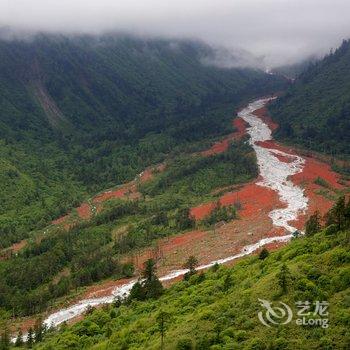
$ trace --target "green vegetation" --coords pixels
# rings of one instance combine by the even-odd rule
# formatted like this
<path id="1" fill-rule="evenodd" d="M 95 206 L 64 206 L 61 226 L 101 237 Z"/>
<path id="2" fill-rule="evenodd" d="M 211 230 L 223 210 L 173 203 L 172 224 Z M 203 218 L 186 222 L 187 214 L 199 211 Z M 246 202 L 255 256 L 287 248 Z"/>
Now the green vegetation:
<path id="1" fill-rule="evenodd" d="M 168 166 L 165 172 L 161 173 L 154 181 L 144 184 L 140 189 L 144 195 L 160 195 L 166 191 L 172 193 L 174 197 L 179 196 L 183 198 L 195 197 L 208 195 L 215 189 L 229 185 L 247 182 L 258 174 L 255 155 L 250 146 L 243 142 L 233 142 L 226 152 L 208 157 L 195 156 L 180 156 L 173 160 Z"/>
<path id="2" fill-rule="evenodd" d="M 307 235 L 311 235 L 316 233 L 320 231 L 321 227 L 321 219 L 319 211 L 316 211 L 313 215 L 312 214 L 306 223 L 305 230 L 305 234 Z"/>
<path id="3" fill-rule="evenodd" d="M 214 138 L 232 131 L 231 121 L 233 112 L 241 103 L 257 95 L 262 95 L 281 89 L 285 83 L 283 79 L 267 75 L 260 71 L 245 69 L 224 69 L 201 65 L 201 59 L 212 49 L 199 43 L 183 41 L 150 40 L 113 36 L 94 37 L 82 36 L 70 37 L 37 35 L 33 40 L 0 40 L 0 249 L 29 236 L 30 231 L 41 229 L 54 219 L 65 213 L 89 195 L 132 179 L 147 166 L 162 161 L 169 153 L 177 154 L 197 148 Z"/>
<path id="4" fill-rule="evenodd" d="M 264 247 L 260 252 L 259 255 L 259 259 L 263 260 L 267 258 L 269 255 L 269 250 L 268 252 L 267 248 Z"/>
<path id="5" fill-rule="evenodd" d="M 315 180 L 314 183 L 318 185 L 326 188 L 330 188 L 331 187 L 329 183 L 324 179 L 322 177 L 318 176 Z"/>
<path id="6" fill-rule="evenodd" d="M 332 226 L 333 225 L 339 230 L 350 227 L 350 199 L 346 202 L 345 196 L 341 196 L 331 210 L 327 213 L 326 217 L 327 221 L 326 222 L 328 226 Z"/>
<path id="7" fill-rule="evenodd" d="M 252 179 L 257 173 L 255 158 L 250 147 L 241 143 L 233 143 L 227 152 L 206 158 L 198 156 L 179 156 L 170 161 L 167 170 L 149 183 L 143 186 L 144 198 L 137 200 L 111 200 L 106 203 L 103 210 L 87 222 L 82 221 L 68 230 L 52 227 L 47 232 L 29 241 L 27 246 L 16 255 L 5 261 L 0 261 L 0 318 L 6 319 L 12 316 L 22 316 L 36 314 L 45 310 L 55 302 L 61 301 L 63 297 L 79 292 L 79 288 L 110 277 L 119 278 L 133 275 L 133 265 L 126 263 L 120 263 L 122 255 L 126 259 L 143 247 L 150 246 L 158 239 L 192 229 L 196 226 L 190 215 L 189 208 L 207 199 L 214 200 L 214 196 L 203 191 L 191 190 L 190 186 L 195 183 L 194 179 L 200 178 L 204 189 L 213 189 L 219 186 L 231 184 Z M 224 220 L 230 220 L 236 217 L 234 208 L 222 208 L 215 211 L 208 219 L 211 224 Z M 229 174 L 220 175 L 223 170 L 230 170 Z M 218 175 L 209 177 L 210 172 Z"/>
<path id="8" fill-rule="evenodd" d="M 283 96 L 275 101 L 269 108 L 273 118 L 281 125 L 276 134 L 277 138 L 298 144 L 311 149 L 331 154 L 338 157 L 343 156 L 349 157 L 350 153 L 350 40 L 344 42 L 335 52 L 331 53 L 322 60 L 312 64 L 297 78 L 295 82 Z M 343 170 L 348 171 L 345 166 Z"/>
<path id="9" fill-rule="evenodd" d="M 216 224 L 216 223 L 227 222 L 228 222 L 238 218 L 237 212 L 235 206 L 222 206 L 219 201 L 213 210 L 208 217 L 207 217 L 202 221 L 204 225 L 208 225 L 208 226 Z"/>
<path id="10" fill-rule="evenodd" d="M 175 284 L 167 290 L 157 299 L 107 306 L 89 313 L 84 320 L 70 326 L 62 326 L 59 331 L 51 331 L 44 335 L 43 341 L 35 344 L 34 348 L 43 350 L 84 349 L 159 349 L 162 343 L 164 349 L 292 349 L 348 349 L 350 344 L 349 329 L 350 241 L 349 204 L 342 205 L 341 198 L 332 212 L 341 218 L 341 230 L 333 223 L 319 232 L 294 239 L 287 246 L 260 259 L 257 255 L 240 260 L 234 267 L 216 267 L 203 274 L 193 274 L 189 279 Z M 264 326 L 258 319 L 258 312 L 263 310 L 258 299 L 268 300 L 278 305 L 280 300 L 292 308 L 294 316 L 291 322 L 287 324 Z M 298 301 L 309 301 L 312 317 L 323 317 L 313 315 L 316 301 L 325 301 L 329 303 L 328 316 L 328 327 L 301 325 L 296 324 Z"/>
<path id="11" fill-rule="evenodd" d="M 130 294 L 128 298 L 128 302 L 135 300 L 139 300 L 155 299 L 160 297 L 163 293 L 164 289 L 161 283 L 156 275 L 156 262 L 152 259 L 148 259 L 144 265 L 144 269 L 141 274 L 142 279 L 136 282 L 132 288 Z"/>
<path id="12" fill-rule="evenodd" d="M 199 264 L 199 263 L 196 257 L 192 255 L 187 259 L 187 260 L 183 266 L 183 268 L 190 270 L 184 275 L 184 280 L 187 280 L 196 273 L 196 268 Z"/>
<path id="13" fill-rule="evenodd" d="M 119 263 L 117 257 L 113 256 L 113 251 L 110 245 L 112 241 L 110 232 L 107 224 L 96 227 L 88 226 L 84 228 L 82 224 L 68 231 L 57 230 L 41 240 L 41 243 L 33 243 L 17 256 L 0 263 L 0 305 L 3 310 L 14 316 L 20 316 L 38 313 L 46 309 L 54 298 L 58 298 L 79 287 L 87 285 L 110 276 L 120 277 L 133 275 L 132 265 Z"/>

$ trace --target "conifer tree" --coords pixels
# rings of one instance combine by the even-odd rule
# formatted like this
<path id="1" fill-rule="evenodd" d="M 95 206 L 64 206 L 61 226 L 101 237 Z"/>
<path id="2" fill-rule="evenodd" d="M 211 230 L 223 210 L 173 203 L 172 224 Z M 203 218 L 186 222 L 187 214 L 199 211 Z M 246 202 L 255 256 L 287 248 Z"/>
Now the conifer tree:
<path id="1" fill-rule="evenodd" d="M 187 279 L 196 273 L 196 268 L 198 265 L 198 261 L 196 257 L 192 255 L 187 259 L 187 260 L 183 266 L 183 268 L 190 270 L 184 275 L 184 279 Z"/>
<path id="2" fill-rule="evenodd" d="M 280 271 L 277 275 L 278 283 L 281 288 L 282 292 L 282 294 L 286 294 L 288 289 L 288 286 L 290 278 L 290 272 L 286 264 L 283 264 Z"/>
<path id="3" fill-rule="evenodd" d="M 143 278 L 145 278 L 145 280 L 142 285 L 145 296 L 146 299 L 153 298 L 158 298 L 163 292 L 163 287 L 161 283 L 156 275 L 156 264 L 154 260 L 152 259 L 148 259 L 144 265 L 144 270 L 142 274 Z"/>
<path id="4" fill-rule="evenodd" d="M 312 215 L 311 215 L 306 223 L 305 229 L 305 233 L 308 235 L 312 235 L 316 233 L 321 230 L 320 215 L 319 211 L 318 210 Z"/>
<path id="5" fill-rule="evenodd" d="M 161 283 L 156 275 L 156 262 L 152 259 L 148 259 L 144 265 L 144 269 L 142 272 L 142 276 L 143 280 L 136 282 L 132 288 L 128 299 L 131 300 L 133 299 L 142 300 L 153 298 L 157 298 L 163 293 L 164 289 Z"/>
<path id="6" fill-rule="evenodd" d="M 166 312 L 162 310 L 161 309 L 158 315 L 157 314 L 157 319 L 158 327 L 161 337 L 161 350 L 165 349 L 164 348 L 164 338 L 167 327 L 167 322 L 169 318 L 169 314 Z"/>
<path id="7" fill-rule="evenodd" d="M 337 226 L 338 230 L 340 230 L 345 227 L 346 217 L 346 208 L 345 197 L 341 196 L 337 201 L 336 203 L 328 213 L 327 216 L 327 225 L 335 224 Z"/>
<path id="8" fill-rule="evenodd" d="M 259 255 L 259 259 L 262 260 L 263 260 L 269 256 L 269 252 L 266 247 L 262 247 L 264 248 L 260 251 Z"/>

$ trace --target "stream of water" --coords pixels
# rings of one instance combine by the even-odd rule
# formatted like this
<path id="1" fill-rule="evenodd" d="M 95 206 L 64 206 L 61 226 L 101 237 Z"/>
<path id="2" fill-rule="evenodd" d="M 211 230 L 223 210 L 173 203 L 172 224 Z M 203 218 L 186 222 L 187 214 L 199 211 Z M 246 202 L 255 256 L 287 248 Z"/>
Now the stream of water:
<path id="1" fill-rule="evenodd" d="M 260 99 L 250 104 L 237 114 L 251 126 L 247 130 L 250 136 L 250 142 L 256 153 L 259 170 L 262 181 L 258 182 L 258 185 L 269 188 L 277 192 L 282 203 L 286 204 L 285 208 L 272 210 L 269 214 L 275 227 L 281 227 L 285 229 L 289 232 L 293 232 L 297 229 L 288 224 L 288 222 L 295 220 L 301 212 L 305 211 L 308 205 L 308 199 L 304 194 L 303 189 L 293 184 L 288 177 L 302 171 L 305 160 L 299 156 L 283 152 L 276 149 L 269 149 L 258 145 L 257 142 L 262 141 L 267 141 L 272 139 L 272 135 L 271 130 L 266 123 L 251 113 L 264 106 L 270 99 Z M 278 159 L 276 155 L 287 157 L 291 161 L 287 163 Z"/>
<path id="2" fill-rule="evenodd" d="M 221 259 L 213 261 L 205 265 L 199 266 L 196 270 L 204 270 L 216 264 L 222 264 L 250 254 L 266 244 L 273 242 L 285 242 L 291 239 L 293 232 L 297 230 L 288 223 L 296 218 L 307 209 L 308 199 L 304 195 L 303 190 L 288 180 L 288 177 L 302 171 L 304 159 L 298 156 L 280 151 L 276 149 L 269 149 L 259 146 L 256 142 L 271 140 L 272 138 L 271 130 L 266 123 L 252 113 L 256 110 L 264 106 L 270 99 L 260 99 L 251 103 L 237 114 L 250 125 L 247 131 L 250 136 L 250 142 L 256 153 L 261 179 L 257 185 L 269 188 L 277 192 L 284 207 L 273 210 L 269 214 L 274 226 L 283 228 L 287 231 L 285 235 L 265 238 L 253 244 L 245 246 L 238 254 Z M 116 288 L 109 296 L 82 300 L 76 304 L 51 314 L 44 322 L 49 327 L 54 327 L 62 323 L 82 314 L 88 306 L 95 306 L 106 303 L 111 303 L 118 297 L 124 298 L 128 295 L 136 280 L 136 278 L 127 283 Z M 164 276 L 160 277 L 160 281 L 167 281 L 183 275 L 188 271 L 184 269 L 175 270 Z M 275 156 L 279 155 L 290 158 L 290 163 L 283 162 Z"/>

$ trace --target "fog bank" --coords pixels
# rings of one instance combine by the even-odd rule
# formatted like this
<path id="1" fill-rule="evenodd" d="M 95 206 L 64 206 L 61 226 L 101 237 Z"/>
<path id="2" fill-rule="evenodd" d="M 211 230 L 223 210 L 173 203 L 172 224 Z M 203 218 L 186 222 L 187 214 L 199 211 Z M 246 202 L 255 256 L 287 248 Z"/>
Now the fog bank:
<path id="1" fill-rule="evenodd" d="M 74 34 L 100 34 L 108 32 L 120 32 L 150 37 L 181 38 L 200 39 L 210 44 L 225 47 L 223 56 L 218 51 L 217 63 L 226 66 L 230 65 L 230 52 L 242 52 L 242 59 L 247 59 L 251 65 L 255 61 L 270 67 L 297 62 L 311 55 L 322 55 L 340 44 L 342 39 L 350 37 L 350 1 L 346 0 L 212 0 L 179 0 L 171 2 L 158 0 L 130 0 L 126 1 L 114 0 L 0 0 L 0 28 L 6 28 L 7 32 L 25 35 L 41 31 L 53 33 Z M 248 52 L 256 58 L 252 59 Z"/>

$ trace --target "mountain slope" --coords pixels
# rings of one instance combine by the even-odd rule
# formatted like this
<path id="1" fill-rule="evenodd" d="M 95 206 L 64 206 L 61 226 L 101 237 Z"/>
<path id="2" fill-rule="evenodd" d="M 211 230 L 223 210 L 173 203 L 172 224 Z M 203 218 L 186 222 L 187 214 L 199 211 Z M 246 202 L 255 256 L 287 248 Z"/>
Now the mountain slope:
<path id="1" fill-rule="evenodd" d="M 138 263 L 132 257 L 138 255 L 143 249 L 159 244 L 160 239 L 194 229 L 195 222 L 189 218 L 189 208 L 206 200 L 218 200 L 218 195 L 212 194 L 213 190 L 219 187 L 247 182 L 256 177 L 258 173 L 256 161 L 251 148 L 242 141 L 238 143 L 232 143 L 227 151 L 210 157 L 195 155 L 177 157 L 170 162 L 162 173 L 137 188 L 140 192 L 137 197 L 129 196 L 104 202 L 92 201 L 99 208 L 90 221 L 75 217 L 75 224 L 70 227 L 57 225 L 47 228 L 34 239 L 29 240 L 26 246 L 16 254 L 0 263 L 0 329 L 2 318 L 20 317 L 42 313 L 53 307 L 60 307 L 62 303 L 84 292 L 82 288 L 107 278 L 119 279 L 123 277 L 131 277 Z M 231 206 L 230 211 L 221 211 L 221 216 L 211 218 L 214 222 L 238 218 L 236 209 Z M 206 229 L 204 223 L 196 229 Z"/>
<path id="2" fill-rule="evenodd" d="M 106 307 L 89 313 L 84 320 L 72 326 L 65 326 L 57 333 L 48 333 L 43 342 L 34 348 L 41 349 L 159 349 L 160 343 L 159 314 L 165 313 L 164 319 L 165 327 L 164 349 L 340 349 L 348 349 L 350 340 L 347 330 L 349 325 L 349 287 L 350 269 L 349 246 L 349 231 L 339 231 L 329 228 L 317 234 L 293 240 L 289 245 L 263 259 L 252 257 L 243 260 L 233 267 L 218 267 L 209 272 L 195 275 L 187 281 L 180 282 L 171 287 L 157 300 L 134 302 L 128 305 Z M 267 327 L 259 321 L 258 312 L 263 310 L 260 305 L 259 298 L 273 302 L 280 307 L 279 300 L 288 303 L 295 315 L 290 323 Z M 297 325 L 297 301 L 311 301 L 310 318 L 328 319 L 329 327 Z M 313 316 L 315 301 L 325 301 L 329 302 L 328 315 Z M 282 280 L 286 280 L 286 289 L 282 288 Z"/>
<path id="3" fill-rule="evenodd" d="M 330 54 L 320 61 L 312 65 L 297 78 L 295 82 L 285 94 L 270 106 L 270 111 L 275 120 L 280 123 L 280 127 L 276 134 L 278 138 L 303 145 L 308 148 L 339 156 L 343 155 L 350 156 L 350 40 L 344 42 L 335 52 Z"/>
<path id="4" fill-rule="evenodd" d="M 221 69 L 201 64 L 201 60 L 211 49 L 204 45 L 194 42 L 150 40 L 111 36 L 99 37 L 68 37 L 40 35 L 30 40 L 0 41 L 0 155 L 3 160 L 33 183 L 35 195 L 31 198 L 30 205 L 15 196 L 12 204 L 3 202 L 0 213 L 1 246 L 5 247 L 28 235 L 29 231 L 42 227 L 53 219 L 63 214 L 85 196 L 131 179 L 147 166 L 162 161 L 168 152 L 181 152 L 219 135 L 233 131 L 230 121 L 232 110 L 244 101 L 256 95 L 270 93 L 282 88 L 285 84 L 284 79 L 269 76 L 260 71 L 244 69 Z M 1 198 L 11 198 L 11 186 L 1 186 Z M 15 203 L 15 210 L 6 210 Z M 11 181 L 9 174 L 4 183 Z M 6 174 L 6 166 L 1 172 Z"/>

